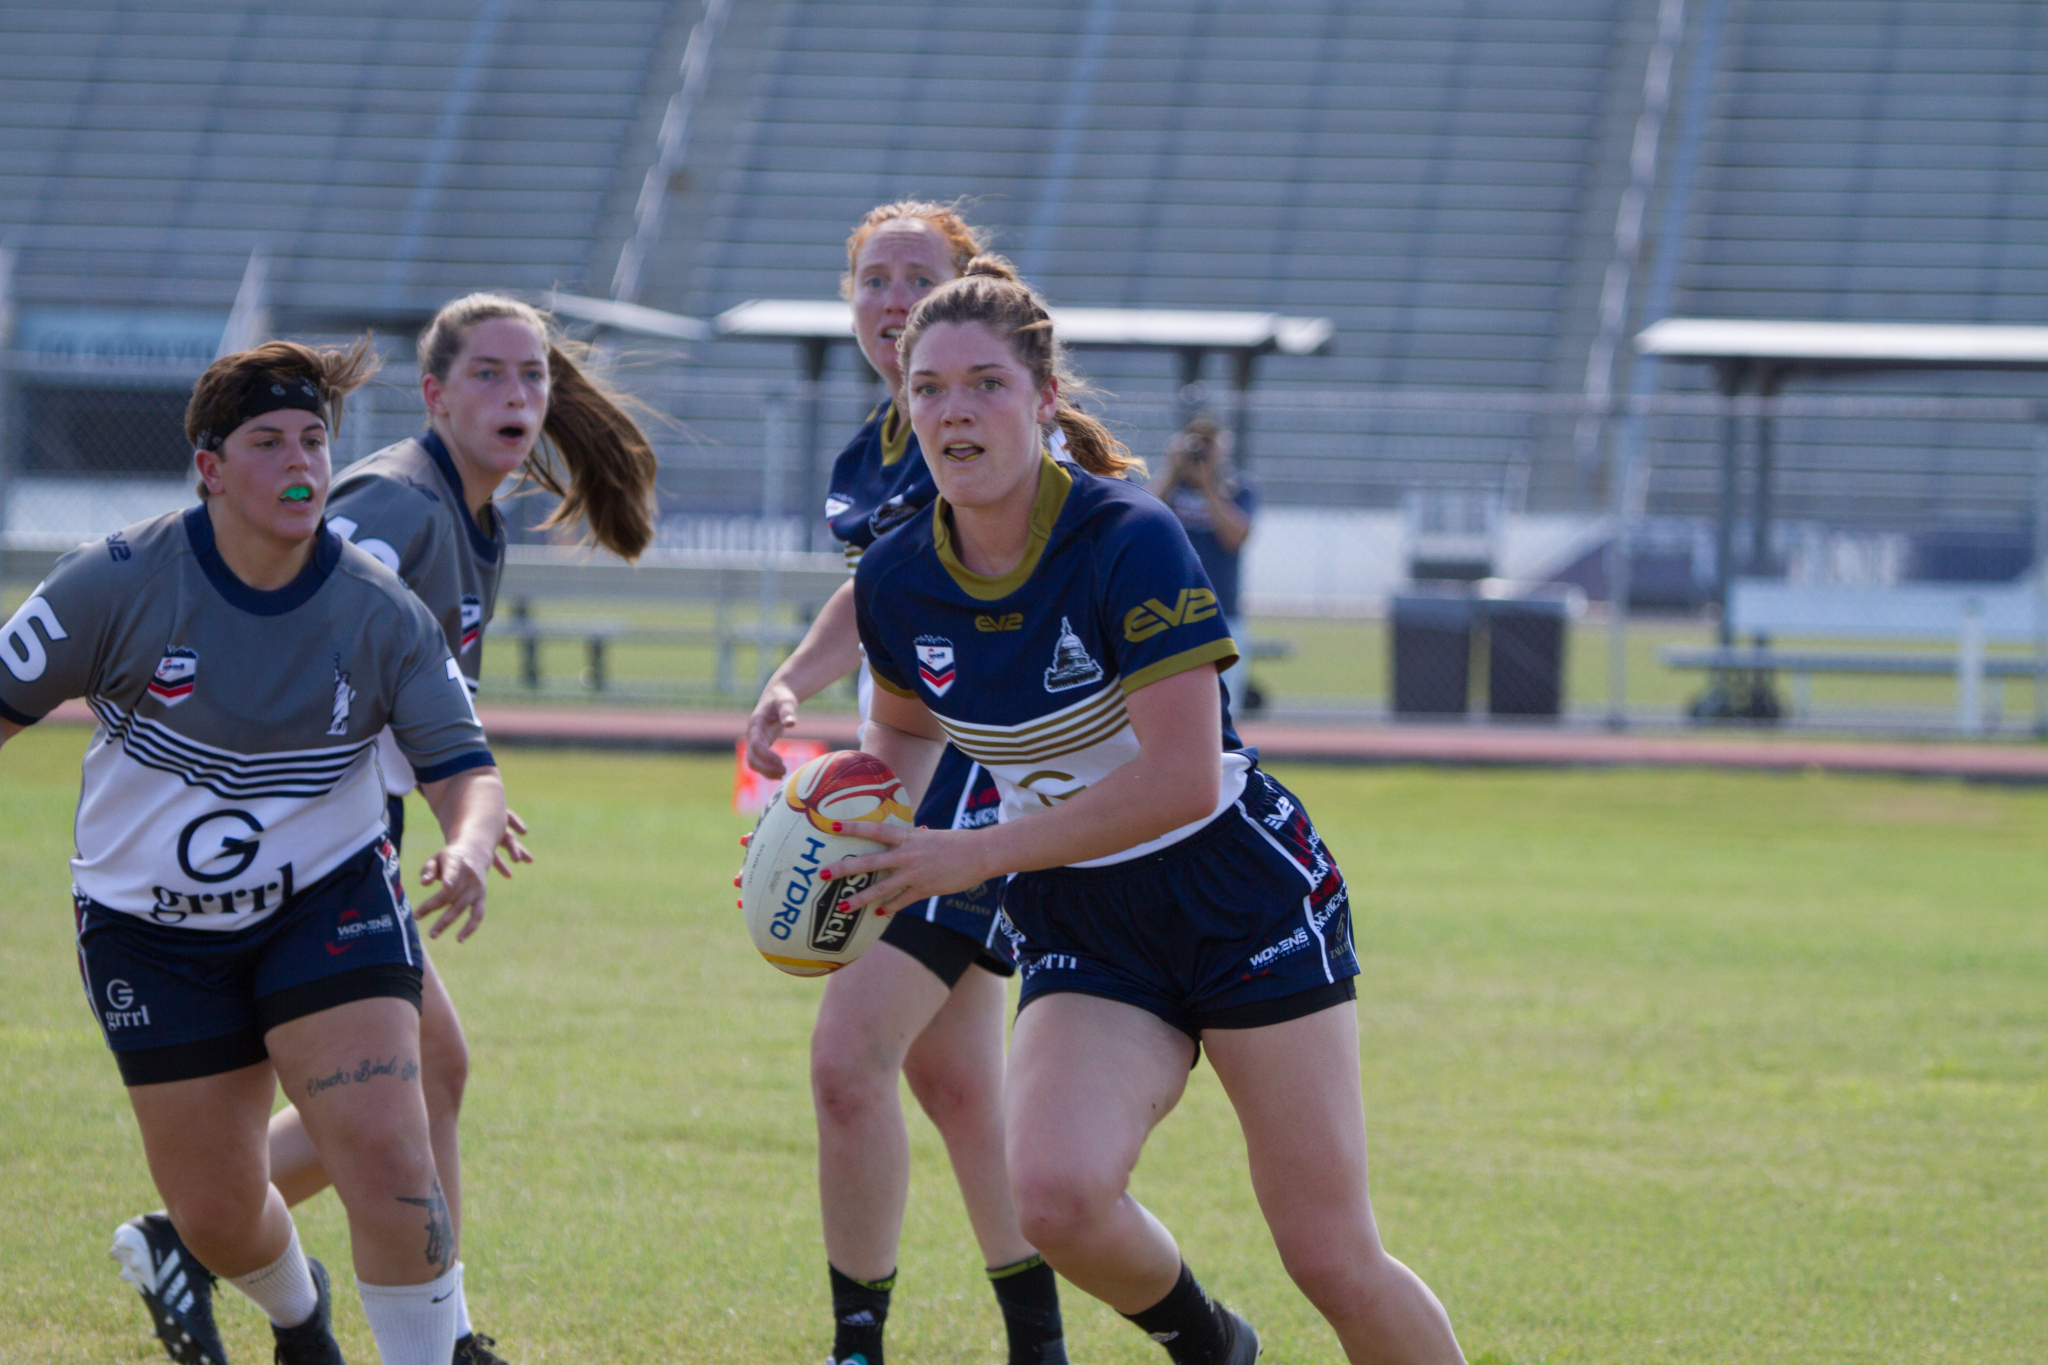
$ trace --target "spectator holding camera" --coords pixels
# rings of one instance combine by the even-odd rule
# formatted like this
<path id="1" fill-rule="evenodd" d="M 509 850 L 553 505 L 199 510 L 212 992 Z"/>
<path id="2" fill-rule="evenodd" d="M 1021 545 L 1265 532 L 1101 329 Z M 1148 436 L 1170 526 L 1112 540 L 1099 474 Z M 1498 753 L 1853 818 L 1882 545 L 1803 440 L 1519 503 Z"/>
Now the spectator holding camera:
<path id="1" fill-rule="evenodd" d="M 1249 637 L 1239 614 L 1239 556 L 1251 530 L 1258 500 L 1255 488 L 1230 462 L 1230 437 L 1207 413 L 1193 416 L 1168 445 L 1166 469 L 1153 486 L 1153 492 L 1172 509 L 1185 531 L 1216 594 L 1233 638 L 1248 650 Z M 1246 714 L 1249 685 L 1248 657 L 1242 657 L 1224 675 L 1233 714 Z"/>

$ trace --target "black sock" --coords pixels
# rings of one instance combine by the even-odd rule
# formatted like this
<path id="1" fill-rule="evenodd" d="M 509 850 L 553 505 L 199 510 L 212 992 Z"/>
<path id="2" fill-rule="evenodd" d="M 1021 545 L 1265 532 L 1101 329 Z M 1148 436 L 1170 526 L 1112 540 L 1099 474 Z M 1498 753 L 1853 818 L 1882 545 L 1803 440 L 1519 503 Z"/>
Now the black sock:
<path id="1" fill-rule="evenodd" d="M 848 1365 L 857 1357 L 863 1359 L 866 1365 L 883 1365 L 883 1332 L 889 1310 L 891 1292 L 896 1279 L 896 1271 L 878 1281 L 861 1281 L 845 1275 L 828 1263 L 835 1325 L 832 1359 L 838 1365 Z"/>
<path id="2" fill-rule="evenodd" d="M 1005 1320 L 1009 1347 L 1008 1365 L 1068 1365 L 1055 1273 L 1042 1257 L 1036 1254 L 1012 1265 L 986 1270 Z"/>
<path id="3" fill-rule="evenodd" d="M 1228 1346 L 1220 1314 L 1184 1262 L 1177 1283 L 1161 1301 L 1137 1313 L 1123 1315 L 1165 1348 L 1175 1365 L 1222 1365 Z"/>

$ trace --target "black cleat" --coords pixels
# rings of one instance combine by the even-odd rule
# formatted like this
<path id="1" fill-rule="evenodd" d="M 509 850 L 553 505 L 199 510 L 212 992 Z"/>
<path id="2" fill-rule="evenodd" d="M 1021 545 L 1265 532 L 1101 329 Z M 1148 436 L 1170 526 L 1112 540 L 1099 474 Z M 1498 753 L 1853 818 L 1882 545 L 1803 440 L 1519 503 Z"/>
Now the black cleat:
<path id="1" fill-rule="evenodd" d="M 151 1314 L 157 1334 L 172 1361 L 180 1365 L 227 1365 L 225 1349 L 212 1318 L 212 1295 L 217 1278 L 192 1256 L 163 1210 L 135 1217 L 117 1228 L 109 1255 L 121 1265 L 120 1277 L 136 1286 Z"/>
<path id="2" fill-rule="evenodd" d="M 473 1331 L 457 1339 L 455 1344 L 452 1365 L 509 1365 L 491 1349 L 496 1344 L 494 1339 Z"/>
<path id="3" fill-rule="evenodd" d="M 308 1266 L 317 1291 L 317 1303 L 313 1314 L 303 1323 L 290 1328 L 272 1327 L 275 1340 L 274 1365 L 347 1365 L 331 1330 L 332 1304 L 328 1274 L 320 1260 L 308 1257 Z"/>
<path id="4" fill-rule="evenodd" d="M 1235 1312 L 1218 1304 L 1217 1308 L 1227 1344 L 1223 1360 L 1225 1365 L 1254 1365 L 1262 1353 L 1262 1346 L 1256 1332 L 1249 1322 Z"/>

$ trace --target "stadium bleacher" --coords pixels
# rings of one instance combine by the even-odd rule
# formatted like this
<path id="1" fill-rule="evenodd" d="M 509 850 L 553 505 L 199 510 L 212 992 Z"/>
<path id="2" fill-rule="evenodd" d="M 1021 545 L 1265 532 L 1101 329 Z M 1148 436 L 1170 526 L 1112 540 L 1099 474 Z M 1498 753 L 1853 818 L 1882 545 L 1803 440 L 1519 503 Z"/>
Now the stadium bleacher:
<path id="1" fill-rule="evenodd" d="M 1075 0 L 1037 5 L 793 0 L 733 7 L 640 301 L 700 316 L 752 297 L 829 297 L 847 225 L 872 202 L 902 195 L 961 196 L 1056 302 L 1078 305 L 1244 308 L 1331 317 L 1332 353 L 1264 365 L 1253 455 L 1272 503 L 1393 508 L 1417 485 L 1502 488 L 1529 511 L 1592 512 L 1603 495 L 1572 457 L 1572 415 L 1541 409 L 1581 393 L 1656 17 L 1656 0 L 1480 0 L 1382 3 Z M 18 308 L 226 309 L 251 248 L 267 248 L 278 309 L 416 309 L 473 286 L 606 292 L 696 7 L 643 0 L 260 6 L 245 0 L 52 7 L 0 4 L 0 238 L 15 249 Z M 2048 24 L 2036 3 L 1961 0 L 1783 0 L 1768 6 L 1691 5 L 1673 113 L 1700 99 L 1708 113 L 1670 311 L 1684 315 L 2033 322 L 2048 299 L 2048 149 L 2031 133 L 2048 113 Z M 2011 533 L 2032 465 L 2032 432 L 1988 422 L 1804 419 L 1778 424 L 1782 515 L 1830 524 Z M 652 390 L 690 429 L 667 440 L 665 496 L 677 514 L 740 510 L 758 497 L 761 385 L 794 377 L 783 347 L 701 344 Z M 1700 516 L 1713 508 L 1716 423 L 1675 417 L 1654 423 L 1650 512 Z M 1138 448 L 1156 450 L 1174 411 L 1170 357 L 1100 357 L 1089 362 Z M 828 434 L 855 420 L 868 393 L 842 352 L 826 398 Z M 1393 409 L 1375 400 L 1388 389 L 1482 394 L 1490 410 Z M 1682 79 L 1713 12 L 1727 14 L 1710 88 Z M 2014 379 L 1912 380 L 1924 394 L 2015 393 Z M 400 394 L 363 437 L 411 419 Z M 1707 376 L 1667 366 L 1667 390 L 1698 390 Z"/>

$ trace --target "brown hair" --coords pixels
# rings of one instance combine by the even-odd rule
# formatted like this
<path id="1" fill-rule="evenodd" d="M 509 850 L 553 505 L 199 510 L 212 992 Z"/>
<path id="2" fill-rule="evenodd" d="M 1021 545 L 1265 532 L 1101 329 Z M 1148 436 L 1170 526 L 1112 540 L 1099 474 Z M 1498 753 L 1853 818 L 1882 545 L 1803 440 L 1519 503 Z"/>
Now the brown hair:
<path id="1" fill-rule="evenodd" d="M 344 399 L 374 376 L 381 363 L 367 334 L 349 347 L 314 348 L 290 341 L 273 341 L 214 360 L 195 385 L 184 419 L 185 434 L 194 448 L 217 448 L 239 424 L 242 400 L 255 382 L 309 381 L 319 390 L 320 414 L 331 436 L 339 431 Z M 197 481 L 198 496 L 208 496 L 204 480 Z"/>
<path id="2" fill-rule="evenodd" d="M 185 414 L 185 432 L 194 447 L 215 446 L 238 425 L 242 399 L 254 383 L 306 379 L 319 390 L 320 414 L 332 432 L 338 431 L 343 399 L 374 376 L 381 364 L 368 335 L 346 349 L 337 347 L 313 348 L 289 341 L 274 341 L 216 359 L 196 383 Z"/>
<path id="3" fill-rule="evenodd" d="M 960 201 L 945 203 L 905 199 L 878 206 L 864 215 L 847 239 L 847 273 L 842 277 L 840 288 L 842 297 L 851 299 L 858 253 L 862 245 L 887 222 L 907 220 L 922 222 L 943 238 L 950 251 L 952 267 L 956 276 L 966 275 L 969 265 L 987 248 L 983 234 L 965 222 L 958 212 Z"/>
<path id="4" fill-rule="evenodd" d="M 1068 451 L 1082 468 L 1101 476 L 1121 478 L 1147 469 L 1100 421 L 1078 408 L 1072 400 L 1095 393 L 1072 369 L 1042 301 L 1020 278 L 1008 260 L 999 255 L 985 254 L 972 258 L 960 278 L 937 287 L 913 308 L 898 342 L 899 359 L 906 372 L 917 341 L 930 326 L 945 323 L 979 323 L 1006 341 L 1038 386 L 1057 380 L 1058 396 L 1054 422 L 1065 435 Z"/>
<path id="5" fill-rule="evenodd" d="M 531 326 L 547 348 L 550 393 L 542 436 L 520 471 L 523 478 L 560 499 L 560 504 L 541 525 L 545 529 L 585 522 L 591 540 L 628 560 L 635 559 L 654 538 L 653 497 L 657 466 L 652 447 L 632 414 L 650 414 L 647 407 L 595 377 L 586 368 L 588 348 L 561 335 L 550 314 L 509 296 L 485 292 L 470 294 L 446 304 L 417 339 L 419 369 L 445 383 L 471 329 L 490 318 L 509 318 Z"/>

